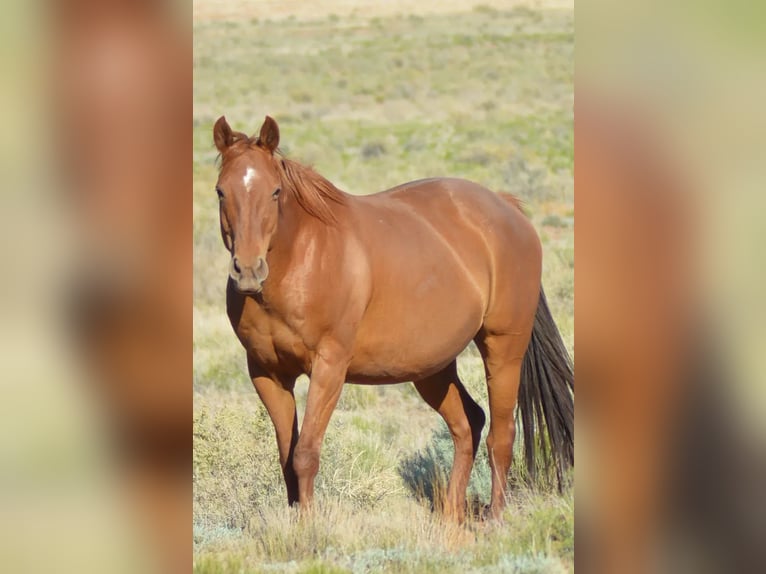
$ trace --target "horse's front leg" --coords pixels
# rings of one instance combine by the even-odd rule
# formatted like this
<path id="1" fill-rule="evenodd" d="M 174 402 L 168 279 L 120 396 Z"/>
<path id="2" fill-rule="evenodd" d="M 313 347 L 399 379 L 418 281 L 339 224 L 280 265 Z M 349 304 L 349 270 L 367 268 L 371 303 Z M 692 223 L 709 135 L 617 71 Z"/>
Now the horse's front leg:
<path id="1" fill-rule="evenodd" d="M 294 392 L 295 378 L 280 381 L 268 376 L 248 355 L 248 368 L 254 387 L 265 406 L 274 425 L 279 452 L 279 458 L 287 491 L 288 503 L 292 505 L 298 503 L 298 481 L 293 466 L 293 454 L 298 438 L 298 427 Z"/>
<path id="2" fill-rule="evenodd" d="M 314 481 L 318 472 L 321 443 L 332 413 L 340 396 L 344 382 L 349 361 L 347 354 L 339 349 L 325 349 L 318 352 L 312 366 L 306 407 L 299 439 L 294 453 L 293 464 L 298 480 L 300 506 L 305 510 L 310 506 L 313 498 Z"/>

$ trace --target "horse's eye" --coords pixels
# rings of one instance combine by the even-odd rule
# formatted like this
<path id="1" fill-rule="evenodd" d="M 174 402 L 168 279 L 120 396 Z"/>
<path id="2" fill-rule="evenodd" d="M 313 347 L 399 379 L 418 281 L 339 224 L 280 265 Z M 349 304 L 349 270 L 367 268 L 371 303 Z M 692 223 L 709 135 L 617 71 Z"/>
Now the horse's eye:
<path id="1" fill-rule="evenodd" d="M 272 194 L 273 199 L 277 199 L 281 191 L 281 187 L 277 187 Z"/>
<path id="2" fill-rule="evenodd" d="M 218 196 L 219 201 L 221 201 L 224 199 L 224 195 L 223 192 L 220 187 L 216 187 L 216 191 Z"/>

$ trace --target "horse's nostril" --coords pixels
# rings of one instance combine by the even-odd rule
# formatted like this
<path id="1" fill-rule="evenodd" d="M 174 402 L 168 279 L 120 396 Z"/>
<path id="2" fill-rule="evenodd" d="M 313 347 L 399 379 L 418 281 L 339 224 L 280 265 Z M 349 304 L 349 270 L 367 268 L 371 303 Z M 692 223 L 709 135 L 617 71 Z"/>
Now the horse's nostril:
<path id="1" fill-rule="evenodd" d="M 236 273 L 241 273 L 241 269 L 237 258 L 235 256 L 232 261 L 233 268 Z"/>
<path id="2" fill-rule="evenodd" d="M 269 271 L 268 263 L 266 261 L 264 257 L 259 257 L 256 262 L 254 273 L 256 280 L 262 283 L 267 278 Z"/>

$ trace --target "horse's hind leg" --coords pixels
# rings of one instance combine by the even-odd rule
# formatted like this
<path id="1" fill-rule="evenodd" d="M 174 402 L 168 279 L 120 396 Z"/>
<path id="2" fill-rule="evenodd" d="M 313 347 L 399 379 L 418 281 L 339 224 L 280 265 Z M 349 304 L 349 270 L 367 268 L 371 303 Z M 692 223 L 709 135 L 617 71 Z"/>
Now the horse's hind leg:
<path id="1" fill-rule="evenodd" d="M 415 382 L 415 387 L 423 399 L 443 417 L 451 433 L 455 448 L 455 455 L 444 506 L 444 511 L 447 516 L 463 521 L 465 517 L 465 506 L 466 490 L 470 474 L 476 454 L 485 418 L 483 410 L 470 396 L 458 378 L 456 364 L 454 360 L 448 367 L 436 374 Z"/>
<path id="2" fill-rule="evenodd" d="M 522 362 L 529 339 L 529 334 L 514 333 L 501 335 L 484 335 L 476 338 L 476 342 L 484 360 L 487 379 L 490 416 L 490 429 L 486 441 L 490 466 L 492 474 L 492 487 L 490 513 L 493 518 L 500 519 L 506 502 L 505 497 L 508 471 L 511 465 L 514 439 L 516 434 L 514 412 L 517 402 Z"/>

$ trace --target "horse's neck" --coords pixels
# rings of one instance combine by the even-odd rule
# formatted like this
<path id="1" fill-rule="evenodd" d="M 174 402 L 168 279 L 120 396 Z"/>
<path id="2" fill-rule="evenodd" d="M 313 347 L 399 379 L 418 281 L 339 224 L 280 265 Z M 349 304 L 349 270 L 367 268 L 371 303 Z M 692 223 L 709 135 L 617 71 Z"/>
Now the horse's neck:
<path id="1" fill-rule="evenodd" d="M 332 230 L 329 226 L 303 210 L 294 197 L 289 197 L 283 206 L 274 241 L 275 252 L 280 259 L 279 266 L 286 268 L 304 264 L 307 254 L 300 252 L 306 245 L 323 246 Z"/>
<path id="2" fill-rule="evenodd" d="M 296 289 L 300 291 L 310 287 L 311 281 L 324 280 L 319 277 L 322 273 L 321 266 L 317 265 L 317 256 L 327 256 L 337 242 L 332 240 L 334 230 L 299 208 L 294 210 L 283 209 L 267 260 L 270 271 L 271 281 L 267 280 L 262 297 L 262 306 L 271 314 L 285 318 L 296 303 L 295 297 L 290 297 L 289 293 Z M 334 261 L 338 258 L 330 256 Z"/>

